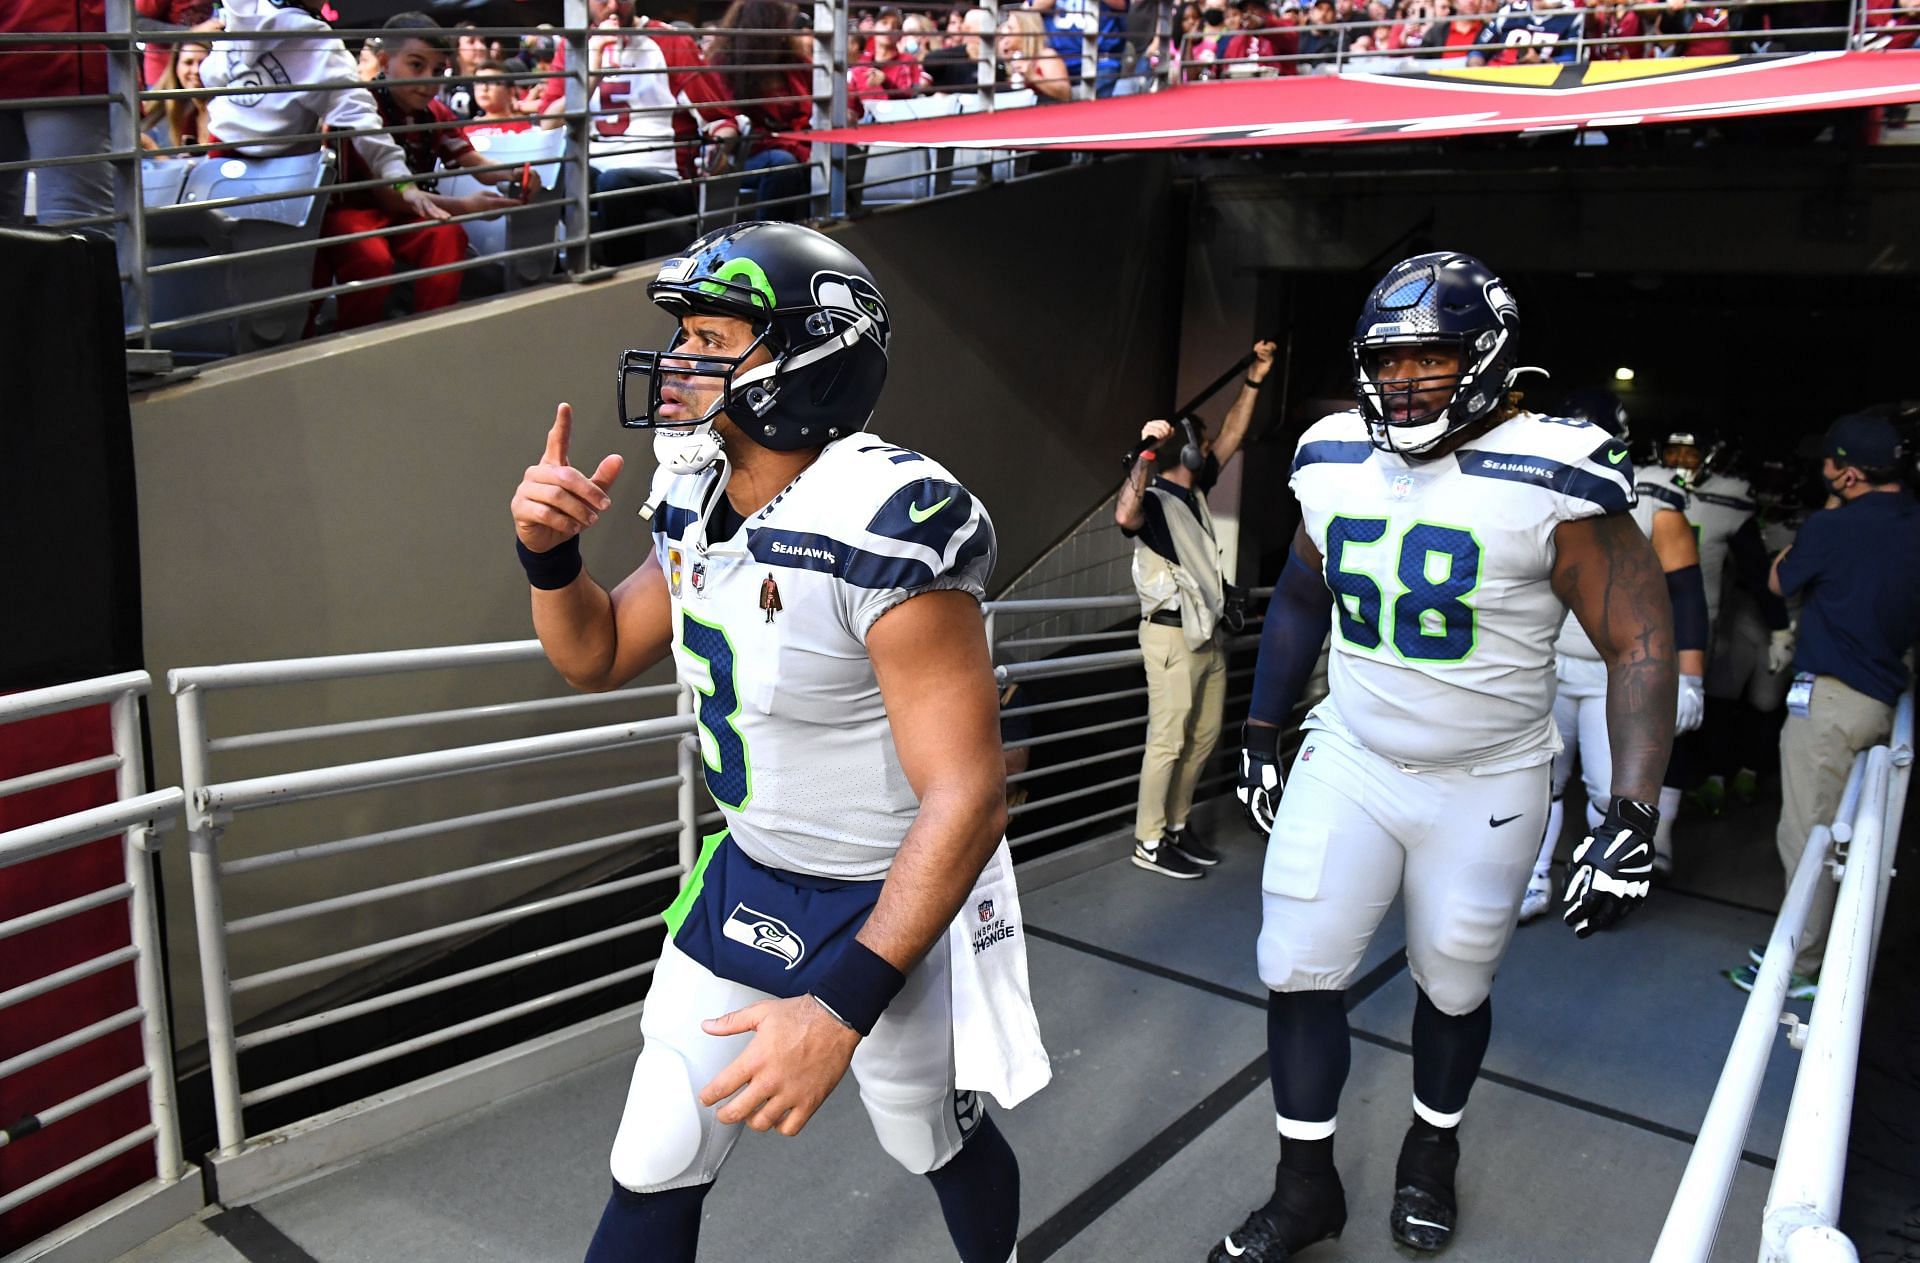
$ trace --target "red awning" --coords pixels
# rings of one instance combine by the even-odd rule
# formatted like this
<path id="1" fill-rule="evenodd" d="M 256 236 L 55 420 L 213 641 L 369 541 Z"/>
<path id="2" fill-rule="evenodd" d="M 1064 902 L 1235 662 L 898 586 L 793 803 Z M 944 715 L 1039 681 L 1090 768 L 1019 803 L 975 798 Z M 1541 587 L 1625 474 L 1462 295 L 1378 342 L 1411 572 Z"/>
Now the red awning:
<path id="1" fill-rule="evenodd" d="M 810 139 L 881 146 L 1032 150 L 1135 150 L 1208 147 L 1252 147 L 1500 133 L 1536 134 L 1920 101 L 1920 51 L 1826 52 L 1770 56 L 1669 58 L 1472 68 L 1437 68 L 1414 74 L 1305 76 L 1184 85 L 1156 94 L 890 123 L 812 133 Z"/>

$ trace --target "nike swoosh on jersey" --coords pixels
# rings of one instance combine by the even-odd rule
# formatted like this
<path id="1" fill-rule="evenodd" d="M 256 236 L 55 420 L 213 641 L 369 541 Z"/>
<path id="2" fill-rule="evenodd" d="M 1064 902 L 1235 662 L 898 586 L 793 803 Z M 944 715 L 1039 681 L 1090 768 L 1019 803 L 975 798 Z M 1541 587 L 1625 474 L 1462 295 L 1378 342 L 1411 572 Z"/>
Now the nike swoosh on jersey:
<path id="1" fill-rule="evenodd" d="M 952 501 L 953 496 L 949 496 L 924 509 L 916 505 L 909 505 L 907 510 L 909 518 L 916 524 L 923 523 L 937 513 Z"/>
<path id="2" fill-rule="evenodd" d="M 1490 816 L 1489 823 L 1490 827 L 1496 828 L 1519 818 L 1523 813 L 1518 813 L 1504 818 L 1497 818 Z"/>
<path id="3" fill-rule="evenodd" d="M 1626 450 L 1608 452 L 1607 457 L 1609 464 L 1618 466 L 1629 454 Z"/>

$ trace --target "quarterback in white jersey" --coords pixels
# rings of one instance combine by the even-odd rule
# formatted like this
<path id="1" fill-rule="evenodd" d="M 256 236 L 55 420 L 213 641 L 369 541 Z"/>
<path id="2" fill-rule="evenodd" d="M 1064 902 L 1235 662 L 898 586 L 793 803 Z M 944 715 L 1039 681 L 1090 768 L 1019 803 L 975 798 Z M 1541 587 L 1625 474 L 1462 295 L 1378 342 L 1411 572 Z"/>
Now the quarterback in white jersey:
<path id="1" fill-rule="evenodd" d="M 1018 1163 L 972 1091 L 956 1091 L 956 1044 L 953 995 L 965 983 L 1002 1025 L 1036 1045 L 1004 835 L 1005 809 L 995 684 L 979 606 L 996 552 L 987 511 L 938 463 L 863 433 L 885 379 L 890 329 L 885 301 L 864 264 L 828 237 L 798 225 L 751 222 L 712 233 L 662 265 L 648 295 L 679 322 L 667 351 L 624 353 L 620 380 L 622 422 L 652 430 L 660 469 L 651 493 L 652 554 L 610 594 L 583 571 L 576 538 L 609 509 L 622 458 L 609 455 L 589 478 L 566 463 L 571 414 L 562 404 L 543 461 L 529 469 L 512 503 L 520 556 L 533 588 L 534 625 L 553 664 L 578 688 L 616 688 L 669 653 L 694 694 L 708 789 L 725 814 L 672 908 L 641 1025 L 644 1041 L 610 1159 L 614 1188 L 586 1256 L 590 1263 L 692 1263 L 704 1199 L 742 1126 L 796 1135 L 850 1068 L 882 1147 L 932 1184 L 962 1263 L 1007 1263 L 1018 1224 Z M 1015 928 L 982 944 L 949 930 L 978 879 L 993 893 L 976 918 Z M 1043 1069 L 1010 1094 L 990 1074 L 983 1082 L 1008 1104 L 1044 1082 Z"/>
<path id="2" fill-rule="evenodd" d="M 1625 447 L 1590 423 L 1520 412 L 1510 397 L 1520 313 L 1505 285 L 1477 258 L 1437 252 L 1398 263 L 1368 296 L 1352 344 L 1358 410 L 1324 418 L 1300 439 L 1290 480 L 1303 516 L 1264 626 L 1238 791 L 1257 823 L 1270 827 L 1257 964 L 1269 992 L 1269 1058 L 1281 1152 L 1272 1197 L 1214 1247 L 1210 1262 L 1276 1263 L 1344 1228 L 1347 1206 L 1332 1154 L 1336 1112 L 1349 1061 L 1345 992 L 1388 906 L 1403 899 L 1409 971 L 1419 987 L 1412 1030 L 1414 1115 L 1397 1161 L 1390 1231 L 1402 1246 L 1440 1250 L 1457 1229 L 1458 1126 L 1491 1033 L 1490 985 L 1511 936 L 1548 805 L 1549 764 L 1559 744 L 1552 718 L 1554 637 L 1571 608 L 1607 661 L 1615 798 L 1576 853 L 1563 916 L 1582 938 L 1615 921 L 1648 892 L 1655 789 L 1670 746 L 1675 683 L 1672 630 L 1658 562 L 1630 515 L 1633 478 Z M 1283 785 L 1276 764 L 1277 740 L 1330 632 L 1329 695 L 1304 721 L 1301 748 Z"/>

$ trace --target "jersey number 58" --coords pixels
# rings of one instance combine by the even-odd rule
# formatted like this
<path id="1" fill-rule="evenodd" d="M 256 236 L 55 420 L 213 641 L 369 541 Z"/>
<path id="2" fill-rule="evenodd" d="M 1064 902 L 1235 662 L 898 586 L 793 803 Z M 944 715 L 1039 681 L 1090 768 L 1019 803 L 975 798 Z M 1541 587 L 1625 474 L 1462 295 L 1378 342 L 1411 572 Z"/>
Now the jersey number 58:
<path id="1" fill-rule="evenodd" d="M 1439 662 L 1464 660 L 1474 649 L 1477 613 L 1468 599 L 1480 583 L 1481 546 L 1469 530 L 1421 522 L 1408 527 L 1398 542 L 1398 553 L 1390 572 L 1400 592 L 1391 604 L 1391 644 L 1402 659 Z M 1334 594 L 1340 633 L 1347 642 L 1366 651 L 1380 648 L 1387 625 L 1383 615 L 1384 557 L 1371 549 L 1385 542 L 1389 524 L 1386 519 L 1333 517 L 1326 528 L 1325 581 Z"/>

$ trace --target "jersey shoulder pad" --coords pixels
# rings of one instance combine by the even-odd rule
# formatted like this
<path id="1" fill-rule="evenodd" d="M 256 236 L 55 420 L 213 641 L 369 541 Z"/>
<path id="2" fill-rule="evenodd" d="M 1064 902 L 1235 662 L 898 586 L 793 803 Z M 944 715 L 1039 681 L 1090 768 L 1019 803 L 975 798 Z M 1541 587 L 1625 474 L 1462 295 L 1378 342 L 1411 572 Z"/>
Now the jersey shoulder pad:
<path id="1" fill-rule="evenodd" d="M 656 470 L 647 503 L 656 507 L 650 526 L 656 539 L 671 542 L 683 540 L 698 518 L 699 511 L 708 487 L 717 475 L 712 471 L 689 475 L 672 473 L 663 468 Z"/>
<path id="2" fill-rule="evenodd" d="M 1371 458 L 1377 449 L 1370 442 L 1366 425 L 1358 410 L 1354 409 L 1326 416 L 1305 430 L 1297 446 L 1291 471 L 1294 475 L 1311 466 L 1322 464 L 1360 464 Z"/>
<path id="3" fill-rule="evenodd" d="M 832 444 L 793 492 L 805 492 L 805 531 L 794 520 L 768 521 L 783 497 L 777 498 L 750 521 L 752 550 L 765 561 L 829 570 L 854 587 L 877 589 L 922 589 L 944 576 L 965 572 L 983 582 L 997 550 L 993 526 L 986 509 L 940 462 L 864 433 Z"/>
<path id="4" fill-rule="evenodd" d="M 1600 427 L 1584 420 L 1520 413 L 1454 453 L 1461 471 L 1469 475 L 1541 487 L 1561 501 L 1568 514 L 1576 517 L 1629 511 L 1635 502 L 1634 473 L 1627 446 Z"/>

